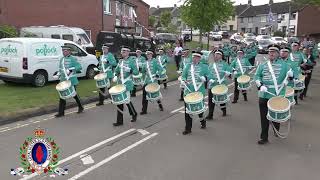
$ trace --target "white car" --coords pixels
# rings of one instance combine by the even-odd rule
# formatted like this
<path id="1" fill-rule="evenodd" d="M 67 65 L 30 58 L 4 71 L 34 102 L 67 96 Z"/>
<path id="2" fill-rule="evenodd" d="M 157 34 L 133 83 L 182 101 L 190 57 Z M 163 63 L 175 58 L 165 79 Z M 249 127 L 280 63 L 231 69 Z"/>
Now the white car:
<path id="1" fill-rule="evenodd" d="M 239 44 L 243 42 L 243 38 L 240 34 L 237 33 L 233 34 L 230 38 L 230 42 L 233 44 Z"/>
<path id="2" fill-rule="evenodd" d="M 271 40 L 271 36 L 267 35 L 258 35 L 256 38 L 257 41 L 262 40 Z"/>
<path id="3" fill-rule="evenodd" d="M 184 29 L 186 30 L 182 30 L 181 34 L 186 35 L 186 34 L 191 35 L 191 29 Z"/>
<path id="4" fill-rule="evenodd" d="M 252 39 L 256 39 L 256 36 L 252 33 L 245 33 L 244 36 L 245 38 Z"/>
<path id="5" fill-rule="evenodd" d="M 283 37 L 273 37 L 271 38 L 274 44 L 283 44 L 287 43 L 284 39 Z"/>
<path id="6" fill-rule="evenodd" d="M 256 42 L 256 40 L 252 38 L 244 38 L 243 42 L 247 45 L 249 45 Z"/>
<path id="7" fill-rule="evenodd" d="M 210 32 L 209 35 L 210 38 L 215 41 L 216 40 L 217 41 L 221 41 L 222 39 L 222 35 L 217 32 Z"/>
<path id="8" fill-rule="evenodd" d="M 87 53 L 84 49 L 74 42 L 65 40 L 44 38 L 6 38 L 0 40 L 0 80 L 7 82 L 11 82 L 30 83 L 38 87 L 43 87 L 47 82 L 58 80 L 53 76 L 59 69 L 59 61 L 63 57 L 61 45 L 67 45 L 71 48 L 71 52 L 82 66 L 82 72 L 77 75 L 79 77 L 93 78 L 95 74 L 94 68 L 98 65 L 98 61 L 95 56 Z"/>

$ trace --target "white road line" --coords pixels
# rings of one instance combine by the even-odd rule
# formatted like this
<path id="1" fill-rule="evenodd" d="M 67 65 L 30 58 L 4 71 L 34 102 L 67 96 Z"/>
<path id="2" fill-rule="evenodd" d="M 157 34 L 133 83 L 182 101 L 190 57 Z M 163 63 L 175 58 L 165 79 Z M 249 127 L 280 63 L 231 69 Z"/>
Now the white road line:
<path id="1" fill-rule="evenodd" d="M 98 147 L 103 145 L 116 139 L 127 134 L 132 132 L 136 130 L 137 129 L 130 129 L 124 132 L 107 139 L 94 145 L 87 148 L 66 158 L 59 161 L 57 165 L 57 166 L 70 160 L 88 152 Z M 30 175 L 20 179 L 21 180 L 27 180 L 32 178 L 38 175 L 37 173 L 34 173 Z"/>
<path id="2" fill-rule="evenodd" d="M 11 127 L 2 127 L 4 128 L 0 128 L 0 130 L 2 130 L 10 128 Z"/>
<path id="3" fill-rule="evenodd" d="M 96 164 L 81 172 L 70 178 L 68 179 L 70 180 L 74 180 L 78 179 L 92 171 L 107 163 L 112 160 L 121 155 L 134 148 L 148 140 L 158 135 L 158 133 L 154 133 L 137 142 L 116 153 L 105 159 Z"/>
<path id="4" fill-rule="evenodd" d="M 142 136 L 144 136 L 150 134 L 149 132 L 143 129 L 137 129 L 138 132 L 142 134 Z"/>
<path id="5" fill-rule="evenodd" d="M 172 111 L 171 112 L 171 113 L 175 113 L 183 109 L 185 107 L 183 106 L 179 108 Z"/>
<path id="6" fill-rule="evenodd" d="M 84 155 L 80 155 L 80 158 L 84 165 L 93 164 L 94 162 L 93 158 L 89 155 L 87 154 L 82 154 Z"/>

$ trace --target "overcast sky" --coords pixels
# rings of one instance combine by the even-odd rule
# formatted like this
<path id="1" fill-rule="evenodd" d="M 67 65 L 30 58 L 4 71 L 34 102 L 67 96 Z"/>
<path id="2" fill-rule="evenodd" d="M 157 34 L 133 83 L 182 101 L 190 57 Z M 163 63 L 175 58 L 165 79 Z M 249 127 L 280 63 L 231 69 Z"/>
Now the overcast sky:
<path id="1" fill-rule="evenodd" d="M 147 3 L 152 7 L 157 7 L 158 4 L 161 7 L 171 7 L 175 4 L 181 5 L 183 1 L 184 0 L 143 0 Z M 252 0 L 253 5 L 257 5 L 266 4 L 270 1 L 268 0 Z M 247 4 L 248 0 L 234 0 L 235 2 L 235 4 Z M 274 0 L 274 2 L 280 2 L 287 1 L 289 0 Z"/>

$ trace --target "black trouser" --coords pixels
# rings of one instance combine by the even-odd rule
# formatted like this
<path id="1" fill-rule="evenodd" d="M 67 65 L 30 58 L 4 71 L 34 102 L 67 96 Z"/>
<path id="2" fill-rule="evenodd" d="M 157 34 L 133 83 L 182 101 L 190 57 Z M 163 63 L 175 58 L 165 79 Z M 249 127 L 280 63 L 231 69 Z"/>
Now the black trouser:
<path id="1" fill-rule="evenodd" d="M 61 99 L 60 97 L 59 104 L 59 113 L 60 115 L 64 115 L 66 113 L 64 113 L 66 106 L 66 101 L 65 99 Z M 75 99 L 79 109 L 83 108 L 82 104 L 81 103 L 80 97 L 78 95 L 77 93 L 77 95 L 73 97 Z M 76 91 L 76 86 L 74 86 L 74 87 Z"/>
<path id="2" fill-rule="evenodd" d="M 117 105 L 117 106 L 119 109 L 117 111 L 117 123 L 119 124 L 123 124 L 123 115 L 124 105 L 122 104 L 121 105 Z M 131 101 L 129 104 L 126 104 L 128 109 L 131 116 L 133 117 L 137 116 L 137 113 Z M 122 111 L 119 111 L 120 110 Z"/>
<path id="3" fill-rule="evenodd" d="M 164 84 L 164 88 L 167 88 L 167 79 L 163 80 L 158 80 L 158 81 L 159 86 L 162 82 Z"/>
<path id="4" fill-rule="evenodd" d="M 179 54 L 178 56 L 174 56 L 175 62 L 176 62 L 177 72 L 179 70 L 181 57 Z"/>
<path id="5" fill-rule="evenodd" d="M 234 81 L 234 101 L 237 101 L 239 98 L 239 94 L 238 85 L 237 78 L 235 78 Z M 246 90 L 242 90 L 242 94 L 243 94 L 245 100 L 247 100 L 247 91 Z"/>
<path id="6" fill-rule="evenodd" d="M 213 95 L 210 88 L 208 91 L 208 102 L 209 110 L 208 117 L 213 117 L 213 115 L 215 107 L 215 103 L 213 103 L 212 99 L 213 97 Z M 221 109 L 225 114 L 226 112 L 226 104 L 221 104 Z"/>
<path id="7" fill-rule="evenodd" d="M 253 66 L 255 65 L 255 57 L 253 57 L 249 59 L 250 64 Z"/>
<path id="8" fill-rule="evenodd" d="M 180 94 L 180 99 L 183 100 L 184 96 L 184 89 L 182 87 Z"/>
<path id="9" fill-rule="evenodd" d="M 131 96 L 136 96 L 136 84 L 135 86 L 134 84 L 133 89 L 131 92 Z"/>
<path id="10" fill-rule="evenodd" d="M 187 131 L 191 131 L 192 127 L 192 119 L 188 113 L 186 113 L 186 103 L 185 106 L 185 130 Z M 202 113 L 198 115 L 202 122 L 203 121 L 204 121 L 203 117 L 203 113 Z"/>
<path id="11" fill-rule="evenodd" d="M 311 73 L 307 73 L 306 75 L 305 82 L 305 87 L 303 91 L 300 96 L 305 97 L 307 93 L 309 84 L 311 79 L 312 73 L 311 71 Z"/>
<path id="12" fill-rule="evenodd" d="M 259 98 L 259 107 L 260 111 L 261 125 L 261 132 L 260 139 L 263 140 L 268 140 L 269 122 L 269 120 L 267 118 L 268 109 L 267 105 L 268 99 L 263 98 Z M 279 131 L 280 127 L 280 123 L 272 122 L 276 129 Z"/>
<path id="13" fill-rule="evenodd" d="M 300 94 L 301 90 L 294 90 L 294 98 L 297 105 L 298 103 L 298 95 Z"/>
<path id="14" fill-rule="evenodd" d="M 105 93 L 106 88 L 100 88 L 99 95 L 99 104 L 104 104 L 105 97 L 104 93 Z"/>
<path id="15" fill-rule="evenodd" d="M 148 106 L 148 101 L 146 97 L 147 93 L 145 90 L 145 87 L 148 85 L 144 85 L 143 87 L 143 91 L 142 104 L 142 112 L 145 112 L 146 114 Z M 157 102 L 159 106 L 159 108 L 163 108 L 161 101 L 162 100 L 158 100 Z"/>

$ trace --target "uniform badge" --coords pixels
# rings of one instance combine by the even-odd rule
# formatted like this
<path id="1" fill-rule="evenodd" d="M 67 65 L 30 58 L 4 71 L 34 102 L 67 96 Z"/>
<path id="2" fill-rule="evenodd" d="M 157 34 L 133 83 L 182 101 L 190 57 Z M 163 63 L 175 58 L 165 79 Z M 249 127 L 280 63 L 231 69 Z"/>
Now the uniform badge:
<path id="1" fill-rule="evenodd" d="M 21 167 L 15 169 L 11 169 L 11 174 L 13 175 L 24 176 L 32 173 L 36 173 L 39 175 L 43 173 L 53 175 L 53 176 L 58 175 L 64 175 L 68 173 L 68 170 L 57 167 L 59 158 L 60 149 L 52 137 L 46 137 L 46 133 L 44 129 L 38 128 L 34 130 L 34 137 L 27 137 L 23 143 L 20 147 L 19 152 L 20 152 L 19 157 Z"/>

